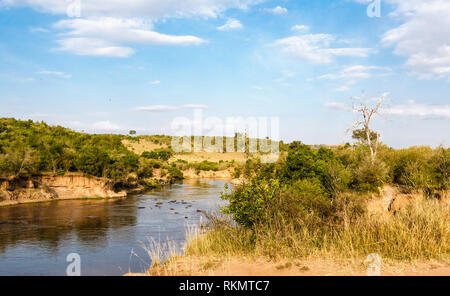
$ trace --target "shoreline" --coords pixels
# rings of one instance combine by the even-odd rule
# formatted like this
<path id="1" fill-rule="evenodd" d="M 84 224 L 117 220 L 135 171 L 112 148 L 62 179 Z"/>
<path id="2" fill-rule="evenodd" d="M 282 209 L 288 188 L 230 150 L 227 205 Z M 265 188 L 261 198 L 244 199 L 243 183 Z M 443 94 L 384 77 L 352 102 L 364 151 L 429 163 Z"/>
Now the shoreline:
<path id="1" fill-rule="evenodd" d="M 99 196 L 99 195 L 75 197 L 71 196 L 65 197 L 64 196 L 51 198 L 45 198 L 45 197 L 34 199 L 6 200 L 0 201 L 0 208 L 4 207 L 27 204 L 33 204 L 51 202 L 55 201 L 78 200 L 115 200 L 124 199 L 131 195 L 140 194 L 144 193 L 144 192 L 153 190 L 155 188 L 147 188 L 140 186 L 141 187 L 134 188 L 127 190 L 123 190 L 117 193 L 112 196 Z M 222 177 L 203 175 L 197 175 L 194 177 L 192 175 L 182 180 L 181 179 L 181 183 L 187 183 L 199 181 L 204 180 L 216 180 L 225 181 L 230 183 L 234 185 L 239 183 L 234 179 L 230 177 Z M 154 180 L 160 184 L 158 187 L 170 186 L 171 184 L 167 183 L 163 183 L 162 180 L 155 178 Z M 69 174 L 61 177 L 80 176 L 79 174 Z M 36 187 L 36 193 L 39 193 Z M 224 172 L 223 170 L 218 172 Z M 95 177 L 89 177 L 92 178 L 97 178 Z"/>
<path id="2" fill-rule="evenodd" d="M 181 256 L 170 259 L 160 266 L 150 268 L 144 273 L 128 273 L 123 276 L 367 276 L 369 266 L 364 258 L 315 257 L 292 259 L 287 258 L 274 261 L 267 258 L 259 257 L 250 258 L 244 257 L 222 257 L 222 258 L 203 256 L 187 256 L 181 255 Z M 407 262 L 389 260 L 381 262 L 379 276 L 450 276 L 450 262 L 443 260 L 419 260 L 411 262 Z"/>

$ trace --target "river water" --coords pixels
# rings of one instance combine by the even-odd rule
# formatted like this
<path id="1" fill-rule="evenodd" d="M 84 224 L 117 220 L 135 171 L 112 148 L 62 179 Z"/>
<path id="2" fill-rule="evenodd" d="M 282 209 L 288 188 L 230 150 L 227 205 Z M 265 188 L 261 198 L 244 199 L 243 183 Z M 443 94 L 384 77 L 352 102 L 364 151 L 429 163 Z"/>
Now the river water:
<path id="1" fill-rule="evenodd" d="M 225 182 L 217 180 L 195 180 L 152 191 L 145 194 L 134 195 L 118 200 L 68 200 L 0 207 L 0 275 L 66 275 L 66 269 L 70 262 L 66 261 L 68 253 L 78 253 L 81 259 L 81 275 L 121 275 L 128 272 L 143 272 L 149 267 L 151 260 L 143 246 L 149 247 L 152 241 L 165 245 L 170 241 L 181 247 L 185 241 L 187 228 L 198 225 L 201 218 L 205 221 L 205 217 L 199 210 L 208 212 L 218 210 L 223 203 L 220 199 L 220 192 L 223 191 Z"/>

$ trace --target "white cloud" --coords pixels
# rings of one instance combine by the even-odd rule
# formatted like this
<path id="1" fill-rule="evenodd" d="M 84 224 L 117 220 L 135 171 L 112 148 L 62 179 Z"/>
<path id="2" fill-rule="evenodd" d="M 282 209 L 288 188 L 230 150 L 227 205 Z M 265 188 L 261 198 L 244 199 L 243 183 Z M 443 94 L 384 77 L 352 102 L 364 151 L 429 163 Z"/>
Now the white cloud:
<path id="1" fill-rule="evenodd" d="M 342 86 L 334 89 L 335 91 L 342 92 L 350 90 L 349 86 L 345 85 Z"/>
<path id="2" fill-rule="evenodd" d="M 170 111 L 179 109 L 180 108 L 176 106 L 160 105 L 153 105 L 151 106 L 147 106 L 137 107 L 133 110 L 138 111 L 142 111 L 155 112 L 159 112 Z"/>
<path id="3" fill-rule="evenodd" d="M 243 28 L 243 26 L 240 22 L 239 20 L 233 19 L 229 19 L 224 25 L 217 27 L 217 30 L 224 31 L 238 30 Z"/>
<path id="4" fill-rule="evenodd" d="M 104 0 L 90 0 L 88 1 L 81 1 L 81 16 L 84 18 L 108 16 L 122 18 L 131 18 L 140 17 L 144 18 L 157 19 L 177 17 L 179 18 L 194 17 L 214 18 L 228 9 L 234 8 L 239 9 L 246 9 L 255 4 L 262 2 L 262 0 L 143 0 L 109 1 L 106 5 Z M 0 6 L 11 7 L 27 6 L 42 12 L 55 14 L 66 15 L 68 7 L 70 3 L 68 1 L 54 0 L 3 0 L 0 4 Z"/>
<path id="5" fill-rule="evenodd" d="M 202 39 L 191 35 L 175 36 L 158 33 L 152 30 L 152 23 L 161 19 L 174 18 L 188 18 L 192 17 L 215 18 L 229 9 L 240 9 L 244 10 L 255 4 L 262 2 L 263 0 L 146 0 L 110 1 L 106 6 L 104 0 L 81 1 L 81 18 L 63 20 L 56 23 L 55 28 L 69 31 L 62 34 L 58 42 L 59 46 L 56 50 L 68 51 L 80 55 L 86 55 L 124 58 L 134 54 L 134 50 L 130 44 L 165 45 L 196 45 L 206 42 Z M 41 12 L 59 15 L 66 17 L 67 11 L 71 4 L 66 1 L 56 0 L 2 0 L 0 4 L 0 8 L 25 7 L 30 7 Z"/>
<path id="6" fill-rule="evenodd" d="M 206 105 L 200 104 L 184 104 L 186 105 L 181 106 L 185 108 L 198 109 L 205 109 L 210 108 Z"/>
<path id="7" fill-rule="evenodd" d="M 175 36 L 162 34 L 152 31 L 151 32 L 152 24 L 138 19 L 122 19 L 106 17 L 107 18 L 89 19 L 71 19 L 59 21 L 53 25 L 54 29 L 69 30 L 59 35 L 63 39 L 57 40 L 60 46 L 57 50 L 69 51 L 79 55 L 107 56 L 108 57 L 127 57 L 134 54 L 134 50 L 127 46 L 123 46 L 123 44 L 180 45 L 197 45 L 206 41 L 194 36 Z"/>
<path id="8" fill-rule="evenodd" d="M 63 73 L 65 72 L 53 71 L 44 70 L 42 71 L 36 72 L 36 74 L 43 75 L 48 75 L 55 76 L 67 79 L 71 78 L 72 76 L 71 74 Z"/>
<path id="9" fill-rule="evenodd" d="M 291 27 L 291 30 L 294 31 L 307 31 L 309 30 L 309 26 L 303 25 L 295 25 Z"/>
<path id="10" fill-rule="evenodd" d="M 375 66 L 353 65 L 355 66 L 351 66 L 343 68 L 339 73 L 335 74 L 326 74 L 319 77 L 317 78 L 320 79 L 327 79 L 331 80 L 342 79 L 349 79 L 353 80 L 366 79 L 371 77 L 375 74 L 371 73 L 375 70 L 383 70 L 387 71 L 391 69 L 388 68 Z"/>
<path id="11" fill-rule="evenodd" d="M 334 36 L 327 34 L 305 34 L 307 35 L 293 36 L 277 40 L 274 45 L 281 47 L 284 53 L 296 58 L 319 64 L 324 64 L 331 63 L 335 57 L 341 56 L 360 57 L 366 57 L 370 54 L 372 50 L 368 48 L 350 48 L 352 47 L 334 48 L 330 47 L 331 43 L 336 41 Z"/>
<path id="12" fill-rule="evenodd" d="M 391 0 L 389 1 L 397 6 L 391 16 L 402 21 L 401 25 L 385 33 L 382 40 L 385 45 L 394 46 L 394 53 L 407 58 L 406 66 L 410 68 L 412 73 L 423 79 L 440 78 L 450 78 L 450 1 L 444 0 L 411 0 L 407 1 L 399 0 Z"/>
<path id="13" fill-rule="evenodd" d="M 341 102 L 327 102 L 324 104 L 326 108 L 338 110 L 349 110 L 349 107 L 345 104 Z"/>
<path id="14" fill-rule="evenodd" d="M 383 112 L 385 114 L 400 116 L 411 116 L 433 118 L 450 118 L 450 105 L 433 105 L 422 103 L 417 103 L 414 101 L 409 101 L 408 103 L 404 104 L 397 105 L 384 109 Z"/>
<path id="15" fill-rule="evenodd" d="M 96 122 L 92 125 L 92 129 L 95 130 L 114 131 L 121 130 L 121 128 L 117 125 L 109 121 L 98 121 L 100 122 Z"/>
<path id="16" fill-rule="evenodd" d="M 184 105 L 179 106 L 161 105 L 156 105 L 137 107 L 133 109 L 136 111 L 159 112 L 164 112 L 177 110 L 185 108 L 192 109 L 207 109 L 208 107 L 207 105 L 197 104 L 186 104 Z"/>
<path id="17" fill-rule="evenodd" d="M 450 119 L 450 105 L 437 105 L 422 103 L 418 103 L 412 100 L 404 104 L 399 104 L 384 108 L 380 110 L 381 113 L 392 116 L 406 116 L 424 118 L 445 118 Z M 351 111 L 350 107 L 344 103 L 340 102 L 326 102 L 324 107 L 332 109 Z"/>
<path id="18" fill-rule="evenodd" d="M 33 33 L 35 32 L 39 32 L 44 33 L 49 32 L 49 30 L 41 27 L 31 27 L 30 26 L 29 31 Z"/>
<path id="19" fill-rule="evenodd" d="M 159 85 L 161 82 L 158 80 L 154 80 L 156 81 L 152 81 L 151 84 L 154 85 Z"/>
<path id="20" fill-rule="evenodd" d="M 261 91 L 265 89 L 261 86 L 257 85 L 252 85 L 251 88 L 256 90 Z"/>
<path id="21" fill-rule="evenodd" d="M 269 13 L 279 15 L 283 15 L 288 13 L 288 10 L 286 8 L 279 6 L 272 8 L 265 8 L 264 11 Z"/>
<path id="22" fill-rule="evenodd" d="M 28 78 L 19 78 L 16 80 L 17 82 L 26 83 L 31 83 L 36 81 L 37 80 L 31 77 L 26 77 Z"/>

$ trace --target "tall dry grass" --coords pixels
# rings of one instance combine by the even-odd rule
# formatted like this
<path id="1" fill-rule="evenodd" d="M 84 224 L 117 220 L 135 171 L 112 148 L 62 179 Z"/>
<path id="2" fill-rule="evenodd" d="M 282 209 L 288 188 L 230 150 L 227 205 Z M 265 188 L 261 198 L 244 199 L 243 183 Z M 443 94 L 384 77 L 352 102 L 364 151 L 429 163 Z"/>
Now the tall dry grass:
<path id="1" fill-rule="evenodd" d="M 343 222 L 332 224 L 308 223 L 308 217 L 301 223 L 303 226 L 287 221 L 273 221 L 256 227 L 252 230 L 236 226 L 229 222 L 216 218 L 209 231 L 191 236 L 185 248 L 185 254 L 189 256 L 217 256 L 226 257 L 233 256 L 262 257 L 278 259 L 283 258 L 294 258 L 316 256 L 339 258 L 349 258 L 364 257 L 371 253 L 378 253 L 384 258 L 403 261 L 435 259 L 449 261 L 450 257 L 450 207 L 438 201 L 434 201 L 418 198 L 410 204 L 397 212 L 395 216 L 370 213 L 365 213 L 348 223 Z"/>

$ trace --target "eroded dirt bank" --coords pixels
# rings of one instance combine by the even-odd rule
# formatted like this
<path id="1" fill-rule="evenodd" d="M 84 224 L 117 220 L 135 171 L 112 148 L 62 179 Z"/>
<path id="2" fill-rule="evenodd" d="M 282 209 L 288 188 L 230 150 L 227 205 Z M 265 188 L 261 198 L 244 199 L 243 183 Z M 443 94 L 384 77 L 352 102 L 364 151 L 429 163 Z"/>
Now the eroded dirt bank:
<path id="1" fill-rule="evenodd" d="M 22 203 L 36 202 L 60 199 L 104 198 L 118 198 L 127 196 L 127 192 L 123 190 L 114 190 L 114 186 L 113 182 L 107 179 L 92 177 L 87 177 L 80 174 L 71 173 L 63 176 L 45 175 L 35 176 L 29 179 L 0 179 L 0 206 Z"/>
<path id="2" fill-rule="evenodd" d="M 215 258 L 182 257 L 175 258 L 162 266 L 150 268 L 147 273 L 135 274 L 124 274 L 127 276 L 364 276 L 368 275 L 368 270 L 369 266 L 364 262 L 364 258 L 349 260 L 341 260 L 325 258 L 308 258 L 300 260 L 285 260 L 277 262 L 267 261 L 262 258 L 258 259 L 242 258 L 223 258 L 219 259 Z M 428 262 L 400 263 L 384 262 L 380 265 L 379 275 L 384 276 L 450 276 L 450 265 L 446 262 L 438 262 L 430 261 Z"/>

